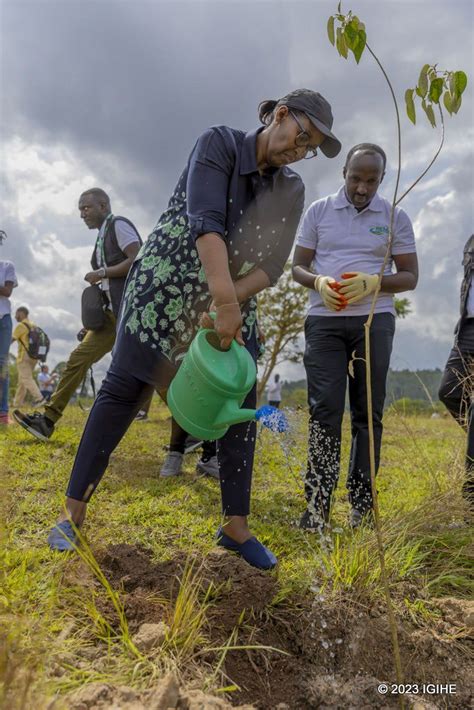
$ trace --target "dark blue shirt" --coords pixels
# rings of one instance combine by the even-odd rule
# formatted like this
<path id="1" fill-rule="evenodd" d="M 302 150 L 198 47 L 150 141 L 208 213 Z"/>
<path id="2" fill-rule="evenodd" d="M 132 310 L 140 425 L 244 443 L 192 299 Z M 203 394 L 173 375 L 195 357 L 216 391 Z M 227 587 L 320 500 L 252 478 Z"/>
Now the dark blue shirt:
<path id="1" fill-rule="evenodd" d="M 145 380 L 143 369 L 144 361 L 166 358 L 173 367 L 179 363 L 198 327 L 200 314 L 209 307 L 211 299 L 205 275 L 195 247 L 195 240 L 205 233 L 216 232 L 225 240 L 228 248 L 230 273 L 234 281 L 259 266 L 274 284 L 282 273 L 292 247 L 304 202 L 304 186 L 299 175 L 287 167 L 268 170 L 261 175 L 257 170 L 256 141 L 260 129 L 247 133 L 220 125 L 206 130 L 197 141 L 167 207 L 141 250 L 131 271 L 125 293 L 118 341 L 125 335 L 129 351 L 133 344 L 140 345 L 142 366 L 132 367 L 132 373 Z M 255 327 L 255 300 L 244 311 L 244 337 L 250 338 Z M 128 358 L 122 365 L 130 370 L 132 361 Z"/>

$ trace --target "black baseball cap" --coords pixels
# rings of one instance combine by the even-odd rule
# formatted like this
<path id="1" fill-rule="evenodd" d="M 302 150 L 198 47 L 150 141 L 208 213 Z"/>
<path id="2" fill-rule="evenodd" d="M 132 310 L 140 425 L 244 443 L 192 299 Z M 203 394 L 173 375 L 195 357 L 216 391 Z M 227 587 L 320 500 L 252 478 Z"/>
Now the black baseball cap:
<path id="1" fill-rule="evenodd" d="M 327 137 L 320 146 L 321 151 L 329 158 L 333 158 L 338 155 L 342 147 L 341 143 L 331 131 L 333 123 L 333 118 L 331 106 L 327 100 L 319 93 L 308 89 L 299 89 L 292 92 L 278 100 L 278 105 L 285 105 L 296 110 L 304 112 L 316 128 Z"/>

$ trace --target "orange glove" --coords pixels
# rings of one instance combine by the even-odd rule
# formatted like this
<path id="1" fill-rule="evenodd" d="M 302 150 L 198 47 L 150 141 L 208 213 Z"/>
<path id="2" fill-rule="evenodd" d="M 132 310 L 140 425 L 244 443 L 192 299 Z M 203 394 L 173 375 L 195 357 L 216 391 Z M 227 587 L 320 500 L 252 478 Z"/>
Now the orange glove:
<path id="1" fill-rule="evenodd" d="M 342 274 L 343 283 L 340 286 L 340 292 L 347 300 L 349 304 L 355 303 L 374 292 L 377 286 L 379 278 L 378 274 L 369 274 L 362 272 L 354 272 L 352 273 L 346 273 Z"/>
<path id="2" fill-rule="evenodd" d="M 325 306 L 330 310 L 338 312 L 347 305 L 346 299 L 337 292 L 340 285 L 333 277 L 319 275 L 315 277 L 314 286 L 315 290 L 317 290 L 321 297 Z"/>

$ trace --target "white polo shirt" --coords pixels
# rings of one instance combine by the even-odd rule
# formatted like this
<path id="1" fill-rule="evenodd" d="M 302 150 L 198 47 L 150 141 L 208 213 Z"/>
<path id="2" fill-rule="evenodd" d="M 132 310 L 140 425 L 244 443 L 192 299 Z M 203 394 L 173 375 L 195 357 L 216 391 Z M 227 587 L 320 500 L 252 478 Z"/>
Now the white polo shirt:
<path id="1" fill-rule="evenodd" d="M 312 203 L 305 213 L 298 230 L 296 244 L 315 251 L 311 267 L 315 274 L 330 276 L 340 281 L 342 273 L 359 271 L 375 275 L 380 271 L 387 248 L 391 206 L 390 202 L 376 193 L 367 207 L 359 213 L 352 203 L 347 199 L 344 185 L 337 193 Z M 410 219 L 402 209 L 396 207 L 394 222 L 394 234 L 391 250 L 391 256 L 416 252 L 414 233 Z M 327 309 L 317 291 L 313 290 L 309 294 L 309 304 L 308 315 L 329 316 L 338 316 L 367 315 L 370 310 L 372 294 L 338 312 Z M 374 312 L 389 312 L 395 315 L 392 295 L 380 291 Z M 384 276 L 393 273 L 393 260 L 390 256 L 385 267 Z"/>
<path id="2" fill-rule="evenodd" d="M 13 263 L 9 261 L 0 261 L 0 286 L 4 287 L 6 282 L 12 282 L 14 288 L 18 286 L 15 270 Z M 10 299 L 6 296 L 0 295 L 0 318 L 11 313 L 11 304 Z"/>

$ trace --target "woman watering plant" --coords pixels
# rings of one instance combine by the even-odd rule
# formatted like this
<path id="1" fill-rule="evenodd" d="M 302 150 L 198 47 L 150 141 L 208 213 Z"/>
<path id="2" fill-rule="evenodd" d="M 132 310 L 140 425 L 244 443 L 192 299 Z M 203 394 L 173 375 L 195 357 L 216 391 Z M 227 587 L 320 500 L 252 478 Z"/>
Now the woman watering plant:
<path id="1" fill-rule="evenodd" d="M 67 491 L 66 512 L 47 538 L 52 549 L 72 550 L 77 539 L 75 528 L 83 523 L 87 504 L 108 465 L 109 458 L 153 388 L 167 389 L 201 323 L 207 328 L 215 328 L 222 349 L 229 348 L 233 339 L 246 348 L 255 360 L 257 353 L 255 295 L 278 281 L 291 250 L 304 202 L 304 188 L 301 178 L 286 166 L 301 159 L 315 157 L 318 147 L 328 157 L 336 157 L 342 145 L 331 132 L 333 120 L 330 105 L 320 94 L 301 88 L 276 101 L 263 101 L 258 110 L 263 127 L 248 133 L 221 125 L 206 130 L 198 139 L 168 205 L 129 273 L 112 362 L 88 419 L 73 466 Z M 274 566 L 277 558 L 252 535 L 247 524 L 255 443 L 255 424 L 233 424 L 217 444 L 225 532 L 219 531 L 219 544 L 240 554 L 247 562 L 264 570 Z M 254 386 L 242 406 L 255 407 L 256 393 Z M 216 314 L 214 322 L 207 313 L 212 309 Z"/>

